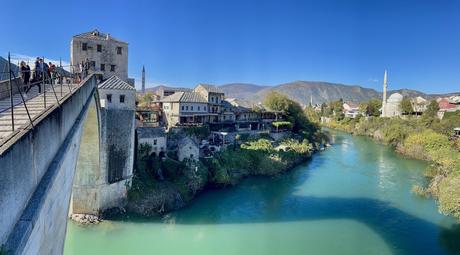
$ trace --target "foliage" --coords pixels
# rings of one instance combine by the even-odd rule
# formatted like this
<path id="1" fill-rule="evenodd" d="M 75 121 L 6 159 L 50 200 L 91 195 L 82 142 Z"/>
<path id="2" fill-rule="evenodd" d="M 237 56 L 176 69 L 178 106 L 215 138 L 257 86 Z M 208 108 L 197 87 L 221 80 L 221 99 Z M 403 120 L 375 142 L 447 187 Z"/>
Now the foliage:
<path id="1" fill-rule="evenodd" d="M 200 126 L 198 127 L 188 127 L 184 128 L 184 132 L 188 135 L 186 136 L 192 136 L 196 137 L 200 140 L 206 139 L 210 134 L 210 130 L 208 126 Z"/>
<path id="2" fill-rule="evenodd" d="M 249 141 L 245 143 L 238 150 L 225 150 L 215 155 L 215 157 L 204 161 L 210 172 L 212 182 L 217 185 L 222 185 L 235 184 L 241 178 L 250 175 L 272 175 L 285 170 L 291 167 L 302 160 L 311 156 L 313 146 L 306 140 L 300 142 L 293 139 L 287 140 L 280 142 L 289 148 L 289 151 L 275 151 L 273 142 L 266 139 L 259 139 L 254 141 Z"/>
<path id="3" fill-rule="evenodd" d="M 313 107 L 309 106 L 310 107 L 306 107 L 304 113 L 309 121 L 315 123 L 319 123 L 320 121 L 320 114 L 315 111 Z"/>
<path id="4" fill-rule="evenodd" d="M 439 189 L 438 197 L 440 205 L 440 209 L 443 213 L 452 215 L 458 219 L 460 219 L 460 173 L 456 172 L 448 176 L 442 180 L 440 184 Z"/>
<path id="5" fill-rule="evenodd" d="M 427 117 L 434 118 L 437 116 L 437 112 L 439 111 L 439 105 L 436 100 L 431 100 L 429 106 L 428 104 L 426 111 L 423 113 L 423 117 Z"/>
<path id="6" fill-rule="evenodd" d="M 309 121 L 304 113 L 300 104 L 290 99 L 285 95 L 275 91 L 271 91 L 265 98 L 263 104 L 267 107 L 272 110 L 285 112 L 286 116 L 288 122 L 292 123 L 292 132 L 297 133 L 305 133 L 306 137 L 312 134 L 319 128 L 316 125 Z"/>
<path id="7" fill-rule="evenodd" d="M 292 123 L 287 121 L 276 121 L 271 124 L 278 129 L 278 128 L 283 127 L 288 128 L 288 129 L 292 128 Z"/>
<path id="8" fill-rule="evenodd" d="M 241 148 L 248 150 L 258 150 L 268 152 L 275 150 L 272 144 L 269 140 L 265 139 L 260 139 L 255 141 L 250 141 L 245 143 L 241 145 Z"/>
<path id="9" fill-rule="evenodd" d="M 367 116 L 373 116 L 377 117 L 380 116 L 380 109 L 382 106 L 382 104 L 380 100 L 376 99 L 372 99 L 367 102 L 363 103 L 360 104 L 360 110 Z"/>
<path id="10" fill-rule="evenodd" d="M 313 150 L 313 147 L 311 143 L 309 143 L 309 141 L 305 139 L 301 142 L 297 140 L 293 139 L 288 139 L 281 142 L 281 145 L 285 146 L 289 148 L 293 151 L 300 154 L 311 154 Z"/>
<path id="11" fill-rule="evenodd" d="M 150 107 L 155 100 L 155 95 L 151 92 L 147 92 L 143 94 L 138 94 L 137 96 L 138 106 L 141 107 Z"/>
<path id="12" fill-rule="evenodd" d="M 412 114 L 414 111 L 412 104 L 409 98 L 405 97 L 404 97 L 400 103 L 400 105 L 399 106 L 402 112 L 408 114 Z"/>

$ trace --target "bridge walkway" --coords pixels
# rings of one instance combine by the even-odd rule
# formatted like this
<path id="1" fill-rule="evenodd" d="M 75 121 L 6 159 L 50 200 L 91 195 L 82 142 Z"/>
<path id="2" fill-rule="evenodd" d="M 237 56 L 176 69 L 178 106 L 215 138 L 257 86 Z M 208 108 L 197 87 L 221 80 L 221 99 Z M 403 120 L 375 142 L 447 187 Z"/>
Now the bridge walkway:
<path id="1" fill-rule="evenodd" d="M 33 128 L 30 124 L 30 119 L 35 122 L 36 119 L 48 109 L 54 106 L 74 90 L 78 89 L 78 84 L 53 85 L 54 92 L 50 84 L 46 84 L 46 93 L 38 93 L 38 87 L 34 86 L 27 94 L 27 98 L 24 98 L 26 106 L 25 108 L 21 95 L 17 93 L 13 95 L 13 109 L 11 106 L 11 101 L 10 97 L 5 98 L 0 100 L 0 147 L 10 139 L 16 133 L 21 130 Z M 14 130 L 11 114 L 12 109 L 13 110 L 14 120 Z M 45 105 L 45 98 L 46 100 L 46 108 Z M 29 113 L 28 116 L 27 109 Z"/>

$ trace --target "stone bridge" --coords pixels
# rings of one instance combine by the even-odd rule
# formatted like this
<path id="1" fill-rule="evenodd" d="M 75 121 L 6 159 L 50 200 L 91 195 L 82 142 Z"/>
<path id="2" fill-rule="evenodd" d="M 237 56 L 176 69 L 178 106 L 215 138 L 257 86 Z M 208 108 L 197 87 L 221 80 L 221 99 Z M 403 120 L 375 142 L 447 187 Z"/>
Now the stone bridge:
<path id="1" fill-rule="evenodd" d="M 128 114 L 122 129 L 117 128 L 119 134 L 113 134 L 110 128 L 120 123 L 110 123 L 110 111 L 100 104 L 98 89 L 98 75 L 93 74 L 78 84 L 54 85 L 54 91 L 50 84 L 44 94 L 33 90 L 29 92 L 25 107 L 19 93 L 14 94 L 12 110 L 9 96 L 0 100 L 0 243 L 8 254 L 62 254 L 63 250 L 67 223 L 69 213 L 97 214 L 106 209 L 124 205 L 132 174 L 134 139 L 134 112 Z M 117 155 L 124 154 L 126 159 L 118 168 L 123 170 L 116 180 L 110 180 L 109 159 L 113 158 L 113 151 L 107 149 L 115 147 L 110 138 L 124 133 L 124 139 L 115 139 L 122 149 L 116 151 Z"/>

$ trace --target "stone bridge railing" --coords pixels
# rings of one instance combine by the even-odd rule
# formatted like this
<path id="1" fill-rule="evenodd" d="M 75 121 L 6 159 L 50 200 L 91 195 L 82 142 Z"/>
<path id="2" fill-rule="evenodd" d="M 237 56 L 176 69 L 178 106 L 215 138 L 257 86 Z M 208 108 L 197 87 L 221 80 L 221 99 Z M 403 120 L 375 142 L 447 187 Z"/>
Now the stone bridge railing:
<path id="1" fill-rule="evenodd" d="M 0 206 L 1 210 L 0 219 L 0 245 L 4 244 L 10 254 L 61 254 L 64 241 L 55 240 L 64 237 L 73 176 L 77 159 L 82 126 L 88 107 L 97 87 L 97 77 L 93 75 L 87 78 L 74 90 L 62 99 L 60 107 L 56 104 L 39 117 L 33 129 L 23 129 L 9 141 L 7 147 L 3 146 L 0 149 Z"/>

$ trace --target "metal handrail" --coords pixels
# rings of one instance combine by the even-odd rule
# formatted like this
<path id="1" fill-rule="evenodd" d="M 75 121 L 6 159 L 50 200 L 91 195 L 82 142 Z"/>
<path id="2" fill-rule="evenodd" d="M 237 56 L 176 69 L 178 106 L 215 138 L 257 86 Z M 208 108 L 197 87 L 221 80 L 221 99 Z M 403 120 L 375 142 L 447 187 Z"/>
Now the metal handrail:
<path id="1" fill-rule="evenodd" d="M 56 91 L 54 87 L 54 80 L 59 79 L 61 98 L 63 95 L 63 82 L 65 78 L 75 78 L 73 74 L 68 75 L 63 71 L 63 66 L 61 60 L 60 62 L 59 69 L 55 71 L 57 75 L 56 77 L 50 77 L 46 71 L 41 69 L 41 79 L 31 83 L 27 83 L 27 89 L 31 89 L 29 88 L 36 85 L 40 86 L 39 90 L 43 87 L 43 92 L 36 95 L 36 97 L 42 94 L 43 98 L 44 109 L 46 110 L 47 106 L 46 97 L 46 83 L 49 82 L 57 103 L 60 108 L 61 105 L 60 100 L 57 95 Z M 8 79 L 10 102 L 10 108 L 4 109 L 0 113 L 7 111 L 11 109 L 11 125 L 13 133 L 15 130 L 14 107 L 20 104 L 15 104 L 13 98 L 13 90 L 12 77 L 16 81 L 15 85 L 21 98 L 22 103 L 25 109 L 32 128 L 34 128 L 33 120 L 28 108 L 26 101 L 24 97 L 23 92 L 20 88 L 19 82 L 12 68 L 10 53 L 8 53 Z M 38 73 L 35 71 L 30 70 L 28 71 L 18 71 L 18 73 L 31 72 Z M 70 84 L 67 84 L 69 88 L 69 92 L 72 93 L 72 88 Z M 82 81 L 85 78 L 79 76 Z M 44 63 L 45 58 L 42 58 Z M 22 89 L 25 90 L 25 88 Z"/>

